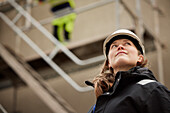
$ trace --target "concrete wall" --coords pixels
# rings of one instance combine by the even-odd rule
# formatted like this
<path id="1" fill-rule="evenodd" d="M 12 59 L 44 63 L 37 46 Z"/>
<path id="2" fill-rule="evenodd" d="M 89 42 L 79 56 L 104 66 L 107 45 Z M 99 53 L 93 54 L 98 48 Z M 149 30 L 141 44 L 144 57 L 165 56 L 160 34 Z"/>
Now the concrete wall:
<path id="1" fill-rule="evenodd" d="M 70 45 L 76 42 L 80 42 L 88 39 L 105 37 L 116 29 L 115 18 L 115 3 L 110 3 L 110 4 L 88 11 L 77 15 L 74 31 L 72 35 L 72 39 Z M 48 80 L 48 83 L 71 105 L 72 105 L 75 110 L 79 113 L 86 113 L 92 104 L 93 105 L 95 102 L 95 97 L 92 91 L 84 93 L 79 93 L 64 81 L 61 77 L 56 77 L 58 78 Z M 159 15 L 160 29 L 160 34 L 159 38 L 165 45 L 167 47 L 163 49 L 163 61 L 165 85 L 170 89 L 170 81 L 169 72 L 170 74 L 169 66 L 170 62 L 169 58 L 170 58 L 169 46 L 170 41 L 169 37 L 170 23 L 170 0 L 157 0 L 158 6 L 163 13 Z M 4 44 L 9 46 L 14 49 L 22 56 L 26 59 L 29 60 L 37 57 L 36 53 L 32 50 L 21 40 L 19 38 L 1 19 L 0 21 L 0 41 Z M 25 87 L 18 88 L 18 105 L 17 109 L 24 113 L 34 113 L 39 112 L 44 113 L 51 112 L 50 110 L 29 88 Z M 24 32 L 28 35 L 32 37 L 29 37 L 36 42 L 43 50 L 47 52 L 51 51 L 55 46 L 50 42 L 40 33 L 34 28 L 31 29 Z M 91 68 L 76 72 L 70 74 L 71 77 L 82 86 L 85 86 L 84 81 L 88 79 L 92 79 L 100 70 L 100 65 Z M 150 5 L 145 1 L 147 0 L 142 0 L 141 3 L 142 12 L 142 16 L 144 23 L 149 26 L 152 31 L 154 31 L 154 25 L 153 21 L 154 17 L 153 14 L 153 10 Z M 35 7 L 32 10 L 32 16 L 39 20 L 52 16 L 52 15 L 49 11 L 50 6 L 47 4 Z M 0 101 L 11 113 L 12 109 L 12 94 L 13 88 L 2 90 L 0 92 Z M 134 23 L 132 19 L 122 6 L 120 8 L 120 18 L 121 28 L 125 28 L 134 29 Z M 159 80 L 158 72 L 157 51 L 153 51 L 146 54 L 150 64 L 150 68 L 153 72 L 158 80 Z M 85 6 L 94 2 L 98 2 L 100 0 L 75 0 L 77 9 L 81 7 Z M 128 4 L 129 8 L 135 13 L 135 0 L 127 0 L 129 1 L 124 0 L 124 2 Z M 15 11 L 11 11 L 6 14 L 11 18 L 17 13 Z M 48 29 L 49 32 L 52 32 L 52 27 L 50 23 L 43 26 Z M 24 21 L 23 18 L 16 24 L 20 26 L 23 25 Z"/>

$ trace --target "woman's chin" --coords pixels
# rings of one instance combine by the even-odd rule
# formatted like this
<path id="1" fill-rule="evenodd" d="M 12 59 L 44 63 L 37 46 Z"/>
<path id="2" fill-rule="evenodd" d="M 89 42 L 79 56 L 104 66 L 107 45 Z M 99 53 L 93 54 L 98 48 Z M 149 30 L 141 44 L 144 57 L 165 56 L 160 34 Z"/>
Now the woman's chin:
<path id="1" fill-rule="evenodd" d="M 128 64 L 129 61 L 127 57 L 120 57 L 116 59 L 115 62 L 116 65 L 124 65 Z"/>

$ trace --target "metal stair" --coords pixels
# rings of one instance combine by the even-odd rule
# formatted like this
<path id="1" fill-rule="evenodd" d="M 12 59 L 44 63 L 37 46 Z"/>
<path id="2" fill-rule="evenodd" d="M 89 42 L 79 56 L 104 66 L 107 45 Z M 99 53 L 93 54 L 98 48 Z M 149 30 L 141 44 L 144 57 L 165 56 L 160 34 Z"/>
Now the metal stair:
<path id="1" fill-rule="evenodd" d="M 19 5 L 13 0 L 7 0 L 15 9 L 27 19 L 39 30 L 48 38 L 62 51 L 73 61 L 77 64 L 80 65 L 85 65 L 93 63 L 104 60 L 104 56 L 103 55 L 88 59 L 84 60 L 81 60 L 76 56 L 61 43 L 50 33 L 38 22 L 31 16 Z M 55 63 L 51 58 L 51 53 L 48 57 L 33 41 L 31 41 L 29 37 L 22 32 L 11 20 L 2 13 L 0 13 L 1 18 L 17 33 L 20 37 L 42 57 L 53 69 L 57 72 L 73 87 L 78 91 L 83 92 L 85 92 L 93 89 L 89 87 L 83 87 L 79 86 L 76 82 L 69 77 L 67 73 L 66 73 L 56 64 Z M 94 5 L 100 6 L 107 3 L 113 2 L 112 0 L 108 0 L 107 2 L 102 1 L 102 4 L 96 4 Z M 53 50 L 52 53 L 53 55 Z"/>

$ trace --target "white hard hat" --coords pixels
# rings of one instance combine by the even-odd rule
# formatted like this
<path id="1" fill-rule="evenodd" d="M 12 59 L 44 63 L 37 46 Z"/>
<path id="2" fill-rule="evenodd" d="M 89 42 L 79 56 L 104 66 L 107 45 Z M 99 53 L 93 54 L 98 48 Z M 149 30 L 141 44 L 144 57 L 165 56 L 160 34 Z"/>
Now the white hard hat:
<path id="1" fill-rule="evenodd" d="M 106 38 L 103 44 L 103 52 L 105 57 L 107 58 L 107 57 L 111 43 L 114 43 L 112 42 L 118 39 L 125 39 L 123 38 L 131 40 L 139 51 L 141 52 L 141 54 L 145 56 L 145 50 L 143 45 L 139 37 L 135 34 L 129 30 L 125 29 L 120 29 L 114 32 Z"/>

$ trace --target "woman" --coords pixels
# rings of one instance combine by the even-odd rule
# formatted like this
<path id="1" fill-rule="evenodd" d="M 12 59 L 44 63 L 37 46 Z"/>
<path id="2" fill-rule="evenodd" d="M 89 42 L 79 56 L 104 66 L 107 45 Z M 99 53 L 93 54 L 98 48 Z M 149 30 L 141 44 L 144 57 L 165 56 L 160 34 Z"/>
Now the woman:
<path id="1" fill-rule="evenodd" d="M 98 76 L 94 78 L 93 82 L 86 81 L 86 84 L 94 87 L 94 91 L 97 99 L 96 104 L 90 109 L 89 113 L 170 113 L 170 91 L 164 86 L 156 80 L 152 73 L 149 69 L 144 67 L 148 61 L 145 58 L 145 54 L 144 47 L 141 42 L 139 38 L 132 32 L 128 30 L 124 29 L 120 29 L 108 36 L 105 41 L 103 46 L 104 54 L 106 58 L 104 65 L 101 72 Z"/>

